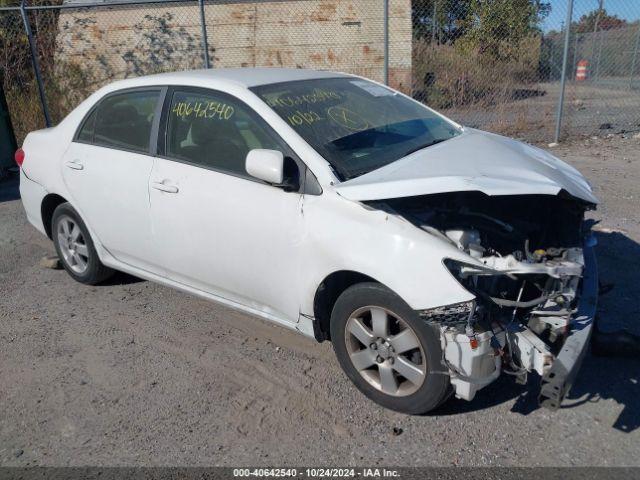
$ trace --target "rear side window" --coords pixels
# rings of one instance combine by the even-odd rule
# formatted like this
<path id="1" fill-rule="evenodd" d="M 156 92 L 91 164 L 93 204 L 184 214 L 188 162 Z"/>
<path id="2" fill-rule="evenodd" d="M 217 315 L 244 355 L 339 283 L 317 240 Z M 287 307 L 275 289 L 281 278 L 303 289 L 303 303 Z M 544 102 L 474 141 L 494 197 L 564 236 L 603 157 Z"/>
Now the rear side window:
<path id="1" fill-rule="evenodd" d="M 78 140 L 104 146 L 147 153 L 149 149 L 150 137 L 154 115 L 160 92 L 155 90 L 153 91 L 135 91 L 112 95 L 104 99 L 87 119 L 78 135 Z"/>
<path id="2" fill-rule="evenodd" d="M 95 122 L 97 111 L 97 109 L 94 109 L 84 122 L 80 131 L 77 137 L 79 141 L 87 143 L 93 143 Z"/>

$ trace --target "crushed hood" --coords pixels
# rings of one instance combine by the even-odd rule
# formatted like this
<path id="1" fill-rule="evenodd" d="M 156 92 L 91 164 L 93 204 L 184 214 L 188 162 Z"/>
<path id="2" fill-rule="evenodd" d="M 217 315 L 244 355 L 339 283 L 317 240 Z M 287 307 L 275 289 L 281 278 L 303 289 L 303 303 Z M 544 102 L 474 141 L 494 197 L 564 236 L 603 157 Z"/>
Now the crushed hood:
<path id="1" fill-rule="evenodd" d="M 449 140 L 418 151 L 381 168 L 337 185 L 336 190 L 345 198 L 361 201 L 386 199 L 460 191 L 479 191 L 491 196 L 504 195 L 542 194 L 555 195 L 564 190 L 573 196 L 594 204 L 598 202 L 585 178 L 575 169 L 543 150 L 505 137 L 473 129 L 465 128 L 463 133 Z"/>

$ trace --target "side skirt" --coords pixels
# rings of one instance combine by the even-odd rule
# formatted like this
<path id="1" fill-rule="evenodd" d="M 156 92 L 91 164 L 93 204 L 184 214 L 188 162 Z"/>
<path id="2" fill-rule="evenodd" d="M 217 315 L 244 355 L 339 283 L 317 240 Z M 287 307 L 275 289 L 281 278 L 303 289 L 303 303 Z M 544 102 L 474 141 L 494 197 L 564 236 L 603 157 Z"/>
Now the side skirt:
<path id="1" fill-rule="evenodd" d="M 116 270 L 121 271 L 140 278 L 179 290 L 185 293 L 205 299 L 251 315 L 295 331 L 311 338 L 314 338 L 313 331 L 313 326 L 311 320 L 300 315 L 297 322 L 292 322 L 282 318 L 233 301 L 220 296 L 203 291 L 144 270 L 136 268 L 121 262 L 114 258 L 104 247 L 96 245 L 101 261 L 106 265 Z"/>

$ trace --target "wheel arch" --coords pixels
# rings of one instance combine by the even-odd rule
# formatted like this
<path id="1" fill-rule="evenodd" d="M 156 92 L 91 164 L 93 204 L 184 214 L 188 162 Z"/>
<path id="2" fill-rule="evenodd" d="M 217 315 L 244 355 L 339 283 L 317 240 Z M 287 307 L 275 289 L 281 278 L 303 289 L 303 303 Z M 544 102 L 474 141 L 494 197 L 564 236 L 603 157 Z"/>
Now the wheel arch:
<path id="1" fill-rule="evenodd" d="M 340 270 L 327 275 L 318 286 L 315 293 L 313 302 L 314 320 L 314 336 L 319 341 L 330 340 L 330 319 L 334 304 L 340 295 L 348 288 L 358 283 L 371 282 L 382 283 L 377 280 L 369 276 L 359 272 L 350 270 Z"/>
<path id="2" fill-rule="evenodd" d="M 43 199 L 41 205 L 41 216 L 44 228 L 47 235 L 49 239 L 52 239 L 52 220 L 53 214 L 56 208 L 61 204 L 68 202 L 65 198 L 60 195 L 53 193 L 48 193 Z"/>

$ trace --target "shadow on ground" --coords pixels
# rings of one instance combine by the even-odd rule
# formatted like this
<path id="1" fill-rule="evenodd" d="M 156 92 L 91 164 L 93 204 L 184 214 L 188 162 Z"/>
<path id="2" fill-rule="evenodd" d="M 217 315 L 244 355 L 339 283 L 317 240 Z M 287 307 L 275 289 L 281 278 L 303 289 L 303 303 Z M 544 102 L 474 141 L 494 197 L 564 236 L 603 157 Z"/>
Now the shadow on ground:
<path id="1" fill-rule="evenodd" d="M 621 340 L 611 333 L 625 330 L 635 335 L 640 335 L 640 316 L 638 299 L 640 299 L 640 245 L 620 232 L 603 233 L 598 231 L 597 236 L 599 245 L 597 251 L 601 283 L 613 287 L 599 299 L 597 326 L 604 336 L 596 334 L 597 347 L 592 351 L 608 356 L 595 356 L 592 352 L 586 357 L 574 385 L 562 405 L 560 411 L 589 403 L 596 403 L 602 400 L 613 400 L 623 406 L 623 410 L 613 424 L 613 428 L 625 432 L 632 432 L 640 427 L 640 358 L 636 343 L 630 348 L 629 335 Z M 454 415 L 481 410 L 516 399 L 511 412 L 527 415 L 539 408 L 537 397 L 539 392 L 540 378 L 536 375 L 530 375 L 526 386 L 517 385 L 512 378 L 503 375 L 495 382 L 479 392 L 473 402 L 453 399 L 435 411 L 433 415 Z"/>
<path id="2" fill-rule="evenodd" d="M 99 284 L 99 286 L 127 285 L 146 281 L 144 280 L 124 272 L 116 271 L 114 275 Z"/>

